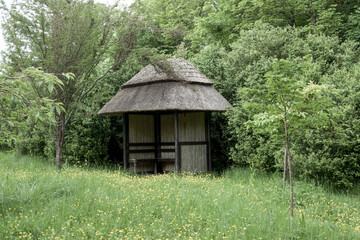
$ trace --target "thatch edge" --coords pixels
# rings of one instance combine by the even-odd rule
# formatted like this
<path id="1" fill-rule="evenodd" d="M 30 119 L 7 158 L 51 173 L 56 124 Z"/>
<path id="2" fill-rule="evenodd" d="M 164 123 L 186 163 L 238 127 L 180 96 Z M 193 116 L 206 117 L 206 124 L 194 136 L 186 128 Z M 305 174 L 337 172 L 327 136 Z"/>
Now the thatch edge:
<path id="1" fill-rule="evenodd" d="M 108 114 L 115 114 L 125 112 L 160 111 L 225 111 L 229 108 L 232 108 L 231 104 L 218 92 L 210 85 L 196 84 L 192 83 L 176 82 L 161 82 L 123 89 L 115 96 L 97 113 L 101 115 Z"/>

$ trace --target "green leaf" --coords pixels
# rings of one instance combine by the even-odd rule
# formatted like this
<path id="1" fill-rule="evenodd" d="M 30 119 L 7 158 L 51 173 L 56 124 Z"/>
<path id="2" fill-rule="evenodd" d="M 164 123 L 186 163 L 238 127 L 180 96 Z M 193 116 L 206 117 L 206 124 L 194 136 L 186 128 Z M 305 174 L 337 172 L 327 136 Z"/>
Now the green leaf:
<path id="1" fill-rule="evenodd" d="M 60 107 L 56 106 L 55 107 L 56 112 L 58 115 L 62 112 L 61 111 Z"/>
<path id="2" fill-rule="evenodd" d="M 48 90 L 51 94 L 53 91 L 54 86 L 53 82 L 49 82 L 48 86 Z"/>
<path id="3" fill-rule="evenodd" d="M 10 121 L 8 120 L 7 122 L 10 127 L 14 127 L 15 126 L 12 121 Z"/>

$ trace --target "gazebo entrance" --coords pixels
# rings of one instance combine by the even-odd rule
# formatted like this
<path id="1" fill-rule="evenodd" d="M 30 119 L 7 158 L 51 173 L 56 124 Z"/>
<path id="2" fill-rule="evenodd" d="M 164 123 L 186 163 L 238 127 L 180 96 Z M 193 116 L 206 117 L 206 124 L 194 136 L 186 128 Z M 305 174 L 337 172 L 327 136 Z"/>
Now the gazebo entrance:
<path id="1" fill-rule="evenodd" d="M 194 172 L 205 172 L 211 170 L 209 122 L 210 112 L 193 112 L 173 111 L 169 112 L 165 111 L 155 111 L 157 112 L 123 113 L 124 121 L 124 167 L 134 169 L 135 172 L 157 172 L 180 171 L 185 172 L 189 171 Z"/>

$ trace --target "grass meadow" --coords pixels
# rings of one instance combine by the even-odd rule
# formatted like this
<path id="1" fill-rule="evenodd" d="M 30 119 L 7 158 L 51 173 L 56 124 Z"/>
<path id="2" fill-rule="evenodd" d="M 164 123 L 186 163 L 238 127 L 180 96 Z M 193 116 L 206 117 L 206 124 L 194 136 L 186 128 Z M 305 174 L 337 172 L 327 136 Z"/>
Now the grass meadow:
<path id="1" fill-rule="evenodd" d="M 24 156 L 12 153 L 0 152 L 0 239 L 360 239 L 360 195 L 355 193 L 332 193 L 319 186 L 295 180 L 295 215 L 293 228 L 289 222 L 289 188 L 283 189 L 281 175 L 269 175 L 255 174 L 245 169 L 232 169 L 219 176 L 208 175 L 178 175 L 174 174 L 135 176 L 121 170 L 99 169 L 69 166 L 59 173 L 52 164 L 38 157 Z"/>

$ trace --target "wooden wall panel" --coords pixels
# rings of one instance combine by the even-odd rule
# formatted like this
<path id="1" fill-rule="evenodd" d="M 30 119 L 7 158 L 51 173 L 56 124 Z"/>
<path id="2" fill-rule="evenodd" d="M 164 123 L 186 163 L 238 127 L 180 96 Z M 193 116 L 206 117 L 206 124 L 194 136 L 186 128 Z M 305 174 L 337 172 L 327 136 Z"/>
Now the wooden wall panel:
<path id="1" fill-rule="evenodd" d="M 205 141 L 205 113 L 203 112 L 191 112 L 187 113 L 179 113 L 179 140 L 180 142 L 193 141 Z"/>
<path id="2" fill-rule="evenodd" d="M 154 116 L 152 115 L 145 115 L 129 114 L 129 143 L 152 143 L 155 141 L 154 134 Z"/>
<path id="3" fill-rule="evenodd" d="M 161 142 L 175 142 L 175 133 L 174 114 L 167 114 L 165 115 L 161 115 L 161 128 L 160 126 L 161 132 Z M 175 170 L 174 165 L 174 163 L 163 163 L 162 166 L 163 171 L 173 171 Z M 175 159 L 175 151 L 173 152 L 162 152 L 161 155 L 162 158 L 171 158 Z M 175 145 L 171 145 L 173 146 L 161 146 L 161 149 L 175 149 Z"/>
<path id="4" fill-rule="evenodd" d="M 174 118 L 174 114 L 168 114 L 164 115 L 161 115 L 161 142 L 173 142 L 175 141 L 175 137 Z"/>
<path id="5" fill-rule="evenodd" d="M 207 171 L 207 148 L 205 144 L 200 145 L 196 145 L 196 142 L 202 142 L 206 141 L 205 112 L 187 112 L 187 113 L 178 113 L 179 125 L 179 141 L 183 143 L 180 148 L 181 164 L 181 171 L 202 172 Z M 129 143 L 155 143 L 154 115 L 129 114 Z M 162 143 L 167 142 L 175 142 L 175 121 L 174 114 L 160 114 L 160 140 Z M 144 159 L 155 158 L 155 152 L 151 152 L 147 153 L 129 153 L 129 159 Z M 137 165 L 138 170 L 139 172 L 148 171 L 153 171 L 154 167 L 153 163 L 143 163 Z M 162 170 L 167 171 L 174 171 L 175 167 L 174 163 L 162 163 Z M 150 149 L 155 149 L 155 146 L 130 146 L 129 150 Z M 175 158 L 175 152 L 161 152 L 161 158 Z M 161 149 L 175 149 L 175 145 L 171 145 L 169 146 L 161 146 Z M 190 142 L 191 145 L 186 145 L 186 142 Z M 133 167 L 131 163 L 129 167 Z"/>
<path id="6" fill-rule="evenodd" d="M 182 145 L 181 148 L 181 171 L 184 172 L 206 172 L 207 170 L 207 158 L 206 160 L 207 153 L 207 149 L 206 145 Z"/>
<path id="7" fill-rule="evenodd" d="M 155 139 L 154 134 L 154 115 L 147 115 L 129 114 L 129 143 L 154 143 Z M 129 153 L 129 159 L 144 159 L 155 158 L 155 154 L 150 152 L 150 153 Z M 137 166 L 137 171 L 139 172 L 154 171 L 154 164 L 150 163 L 138 163 Z M 144 149 L 154 149 L 154 146 L 130 146 L 129 150 Z M 130 168 L 132 168 L 134 164 L 130 164 Z"/>
<path id="8" fill-rule="evenodd" d="M 201 142 L 206 140 L 205 114 L 204 112 L 190 112 L 186 113 L 179 113 L 179 142 Z M 207 149 L 205 144 L 201 145 L 187 145 L 185 143 L 181 145 L 181 171 L 202 172 L 207 171 Z"/>

